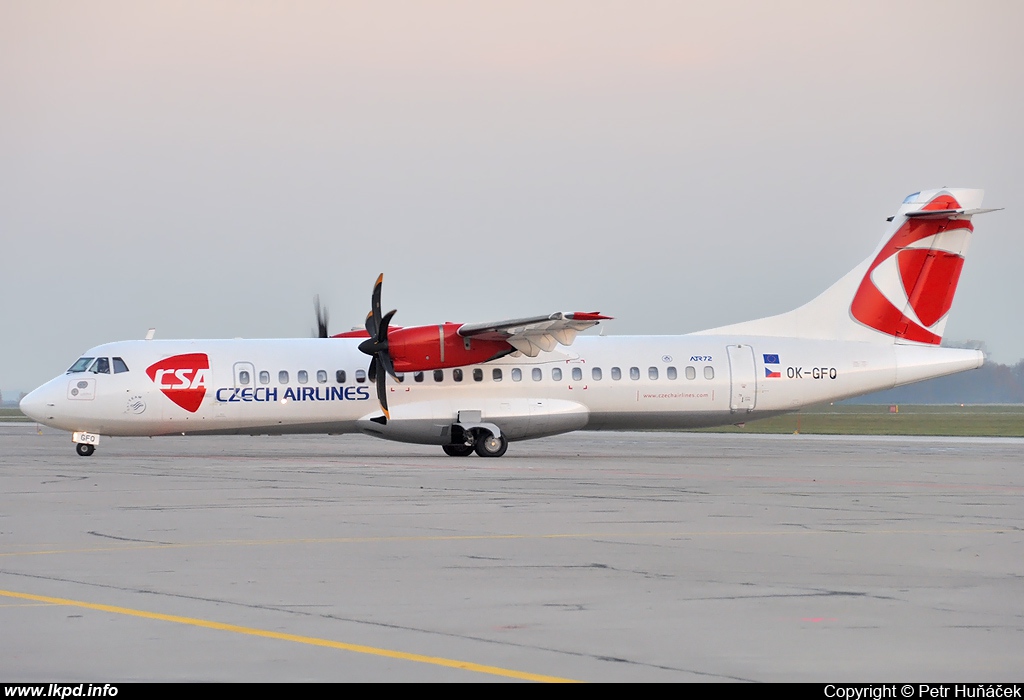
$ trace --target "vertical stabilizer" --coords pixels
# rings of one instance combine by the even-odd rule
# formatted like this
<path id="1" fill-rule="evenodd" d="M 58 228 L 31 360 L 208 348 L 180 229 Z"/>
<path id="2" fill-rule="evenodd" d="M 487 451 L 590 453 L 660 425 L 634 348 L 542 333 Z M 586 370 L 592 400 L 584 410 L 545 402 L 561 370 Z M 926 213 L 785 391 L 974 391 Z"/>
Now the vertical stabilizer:
<path id="1" fill-rule="evenodd" d="M 864 341 L 886 343 L 938 345 L 942 338 L 973 229 L 971 216 L 993 210 L 980 209 L 984 191 L 977 189 L 947 188 L 914 193 L 905 199 L 875 251 L 865 260 L 830 288 L 808 303 L 788 313 L 704 331 L 700 334 L 736 334 Z"/>

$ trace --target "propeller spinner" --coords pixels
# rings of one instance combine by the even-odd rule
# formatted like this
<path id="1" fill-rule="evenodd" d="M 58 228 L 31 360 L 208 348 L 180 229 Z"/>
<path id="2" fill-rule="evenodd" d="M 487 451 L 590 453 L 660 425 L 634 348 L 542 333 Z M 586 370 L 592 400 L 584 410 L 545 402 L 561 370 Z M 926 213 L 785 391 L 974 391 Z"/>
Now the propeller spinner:
<path id="1" fill-rule="evenodd" d="M 390 418 L 387 401 L 386 375 L 390 375 L 398 381 L 402 381 L 395 372 L 389 350 L 388 333 L 390 322 L 397 310 L 381 315 L 381 292 L 383 273 L 381 273 L 375 282 L 371 300 L 371 309 L 366 318 L 366 330 L 370 337 L 358 346 L 360 351 L 372 357 L 368 370 L 369 380 L 376 383 L 379 402 L 386 420 Z M 378 370 L 382 370 L 378 378 Z"/>

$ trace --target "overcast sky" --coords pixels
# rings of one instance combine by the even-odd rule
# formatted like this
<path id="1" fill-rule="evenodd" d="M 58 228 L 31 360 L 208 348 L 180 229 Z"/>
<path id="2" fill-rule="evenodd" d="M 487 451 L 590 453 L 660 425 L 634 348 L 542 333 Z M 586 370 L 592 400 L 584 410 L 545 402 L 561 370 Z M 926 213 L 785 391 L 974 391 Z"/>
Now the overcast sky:
<path id="1" fill-rule="evenodd" d="M 332 333 L 363 323 L 374 278 L 385 272 L 384 306 L 397 309 L 396 325 L 485 321 L 562 310 L 599 310 L 614 316 L 608 334 L 682 333 L 789 310 L 816 295 L 868 255 L 905 194 L 929 187 L 984 187 L 987 205 L 1007 208 L 979 219 L 945 337 L 984 340 L 997 362 L 1024 358 L 1022 213 L 1024 209 L 1024 41 L 1024 4 L 1013 2 L 556 2 L 52 2 L 0 2 L 0 390 L 26 391 L 61 372 L 92 344 L 141 336 L 153 325 L 159 338 L 308 336 L 314 324 L 312 298 L 317 292 L 330 309 Z"/>

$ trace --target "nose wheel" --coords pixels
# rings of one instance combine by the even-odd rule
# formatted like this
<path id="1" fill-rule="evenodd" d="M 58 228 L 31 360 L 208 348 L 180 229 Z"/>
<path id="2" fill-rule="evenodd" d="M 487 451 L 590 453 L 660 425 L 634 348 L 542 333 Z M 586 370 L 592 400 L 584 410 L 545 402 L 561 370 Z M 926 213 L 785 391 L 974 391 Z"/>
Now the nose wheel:
<path id="1" fill-rule="evenodd" d="M 81 443 L 76 443 L 76 450 L 79 455 L 85 457 L 91 456 L 95 451 L 95 446 L 91 444 Z"/>

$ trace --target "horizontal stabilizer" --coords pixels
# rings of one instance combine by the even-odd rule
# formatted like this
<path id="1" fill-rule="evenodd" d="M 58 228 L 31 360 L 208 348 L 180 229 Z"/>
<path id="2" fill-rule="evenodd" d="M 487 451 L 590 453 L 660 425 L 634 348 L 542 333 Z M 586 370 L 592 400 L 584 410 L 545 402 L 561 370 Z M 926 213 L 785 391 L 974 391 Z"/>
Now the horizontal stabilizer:
<path id="1" fill-rule="evenodd" d="M 987 213 L 1002 210 L 1002 208 L 986 208 L 964 209 L 929 210 L 908 211 L 904 215 L 909 218 L 917 220 L 936 220 L 947 219 L 954 220 L 967 219 L 974 215 Z"/>

